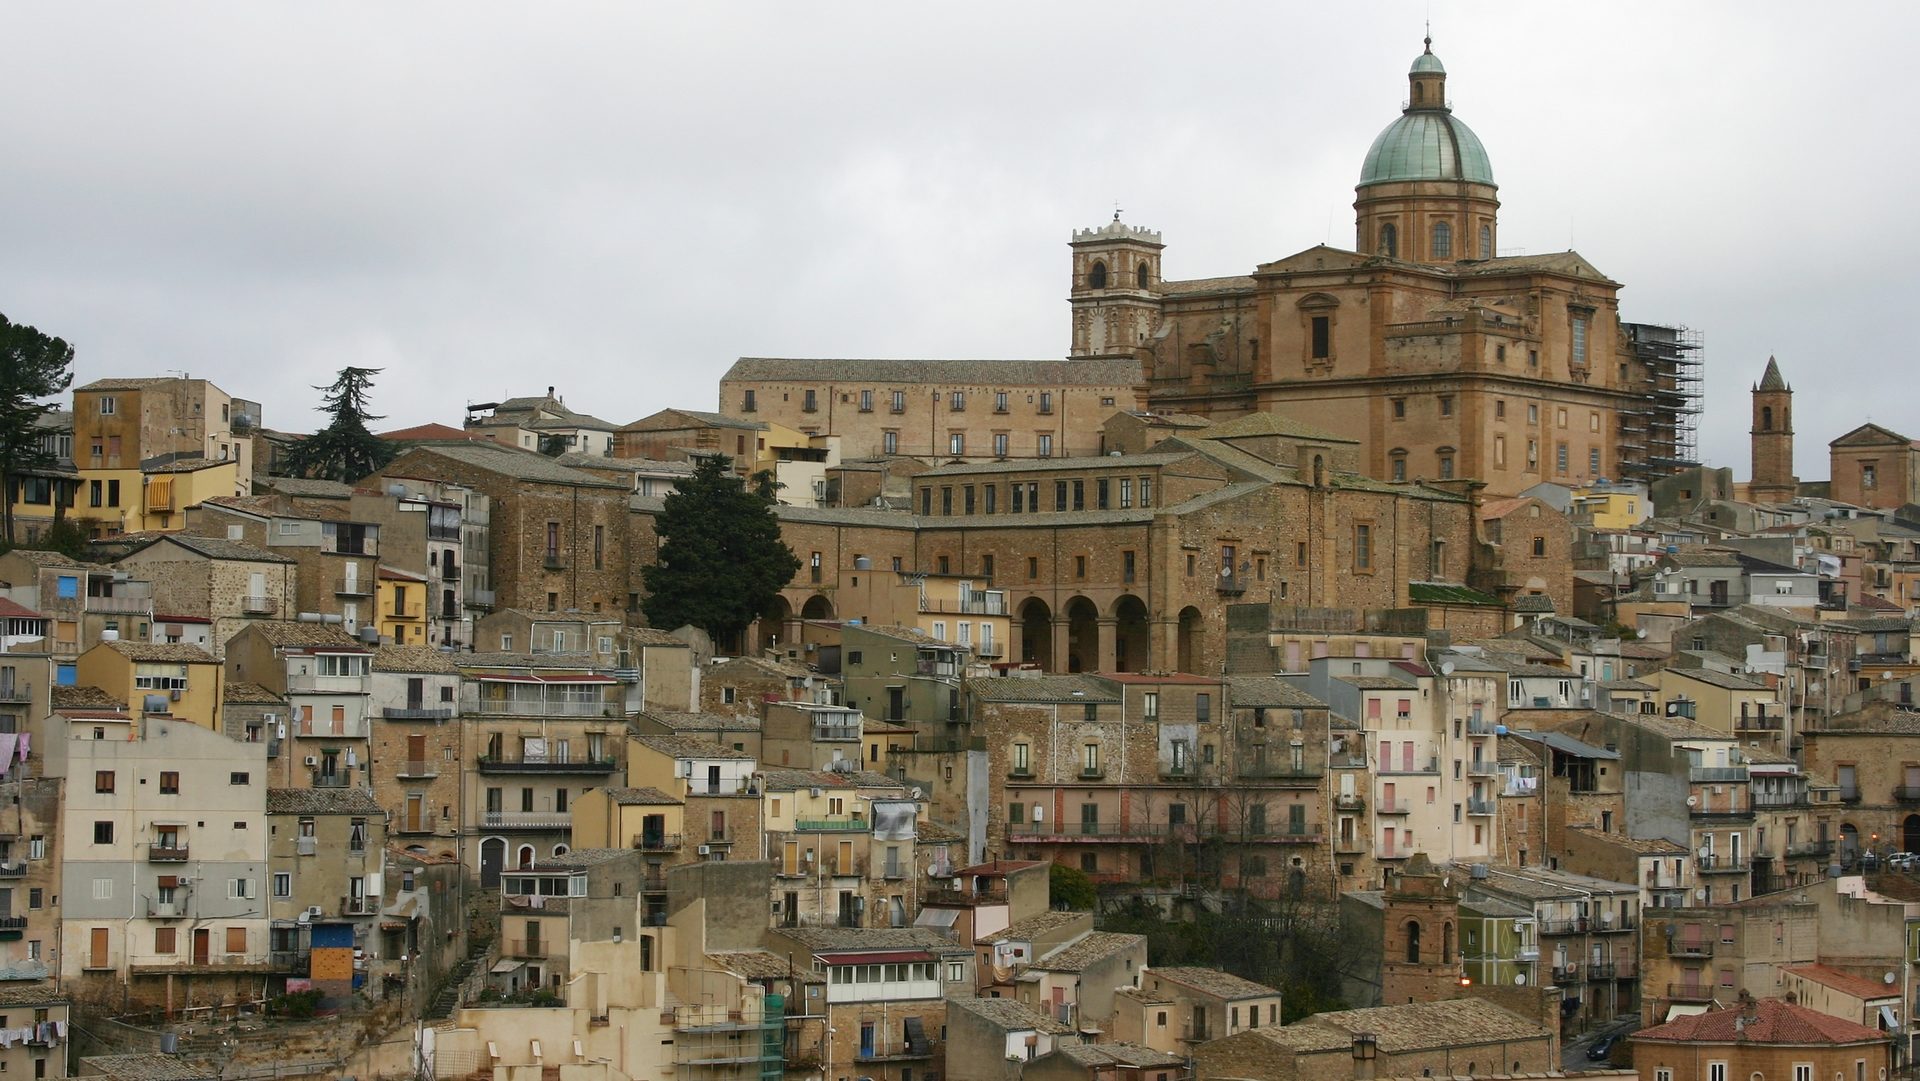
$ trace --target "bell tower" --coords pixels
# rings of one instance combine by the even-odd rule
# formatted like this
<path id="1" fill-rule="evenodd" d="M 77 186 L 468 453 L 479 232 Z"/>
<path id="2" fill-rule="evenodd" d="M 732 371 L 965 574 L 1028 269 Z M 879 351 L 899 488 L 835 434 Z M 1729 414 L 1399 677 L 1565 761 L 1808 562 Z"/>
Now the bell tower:
<path id="1" fill-rule="evenodd" d="M 1117 209 L 1111 222 L 1102 227 L 1075 231 L 1070 242 L 1072 257 L 1072 340 L 1069 356 L 1134 356 L 1158 327 L 1160 308 L 1157 291 L 1161 283 L 1161 233 L 1124 224 Z"/>
<path id="2" fill-rule="evenodd" d="M 1775 358 L 1769 357 L 1762 379 L 1752 388 L 1751 469 L 1748 497 L 1751 501 L 1772 503 L 1789 502 L 1797 493 L 1797 480 L 1793 472 L 1792 388 L 1783 379 Z"/>

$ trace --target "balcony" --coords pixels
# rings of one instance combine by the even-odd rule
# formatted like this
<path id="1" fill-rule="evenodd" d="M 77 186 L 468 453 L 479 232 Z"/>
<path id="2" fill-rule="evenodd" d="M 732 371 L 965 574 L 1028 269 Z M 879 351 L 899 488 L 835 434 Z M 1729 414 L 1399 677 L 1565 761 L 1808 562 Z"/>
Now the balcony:
<path id="1" fill-rule="evenodd" d="M 308 952 L 297 950 L 271 950 L 269 956 L 269 964 L 272 971 L 285 974 L 298 974 L 306 969 L 309 956 Z"/>
<path id="2" fill-rule="evenodd" d="M 1751 863 L 1744 857 L 1731 857 L 1717 854 L 1697 858 L 1695 868 L 1698 874 L 1723 874 L 1748 873 L 1751 869 Z"/>
<path id="3" fill-rule="evenodd" d="M 241 599 L 241 612 L 246 615 L 272 615 L 278 612 L 280 602 L 275 598 L 264 596 L 246 596 Z"/>
<path id="4" fill-rule="evenodd" d="M 1697 766 L 1689 768 L 1689 780 L 1696 783 L 1733 783 L 1749 781 L 1749 772 L 1747 766 L 1716 766 L 1706 767 Z"/>
<path id="5" fill-rule="evenodd" d="M 340 900 L 339 913 L 344 916 L 363 916 L 376 914 L 378 908 L 378 899 L 365 896 L 358 897 L 344 896 Z"/>
<path id="6" fill-rule="evenodd" d="M 374 583 L 372 579 L 347 578 L 343 577 L 335 580 L 333 592 L 338 596 L 359 597 L 371 597 L 374 593 Z"/>
<path id="7" fill-rule="evenodd" d="M 148 845 L 147 860 L 151 863 L 182 863 L 189 861 L 189 848 L 188 844 L 155 842 Z"/>
<path id="8" fill-rule="evenodd" d="M 1637 960 L 1632 958 L 1623 958 L 1615 961 L 1616 977 L 1620 979 L 1636 979 L 1639 974 Z"/>
<path id="9" fill-rule="evenodd" d="M 1237 597 L 1246 593 L 1247 585 L 1244 579 L 1236 573 L 1221 573 L 1217 579 L 1216 586 L 1219 594 L 1226 597 Z"/>
<path id="10" fill-rule="evenodd" d="M 1784 727 L 1784 717 L 1761 714 L 1755 715 L 1743 715 L 1736 719 L 1735 730 L 1742 732 L 1782 731 Z"/>
<path id="11" fill-rule="evenodd" d="M 1356 836 L 1337 837 L 1333 844 L 1335 854 L 1352 855 L 1364 854 L 1367 849 L 1367 838 Z"/>
<path id="12" fill-rule="evenodd" d="M 1587 964 L 1586 979 L 1595 982 L 1611 980 L 1617 978 L 1617 972 L 1616 965 L 1611 962 L 1591 962 Z"/>
<path id="13" fill-rule="evenodd" d="M 869 821 L 863 818 L 847 817 L 810 818 L 796 818 L 795 827 L 797 831 L 806 832 L 864 833 L 869 831 Z"/>
<path id="14" fill-rule="evenodd" d="M 494 590 L 486 589 L 470 589 L 465 602 L 468 606 L 479 608 L 493 608 L 496 602 L 496 594 Z"/>
<path id="15" fill-rule="evenodd" d="M 1484 720 L 1469 720 L 1466 724 L 1466 734 L 1473 737 L 1482 737 L 1496 735 L 1498 726 L 1495 722 Z"/>
<path id="16" fill-rule="evenodd" d="M 1316 786 L 1325 772 L 1321 769 L 1308 766 L 1297 767 L 1259 764 L 1242 766 L 1238 771 L 1238 776 L 1244 780 L 1268 781 L 1283 784 L 1293 785 Z"/>
<path id="17" fill-rule="evenodd" d="M 613 758 L 582 755 L 523 755 L 517 758 L 508 758 L 501 756 L 482 755 L 478 759 L 478 769 L 483 774 L 611 774 L 618 766 Z"/>
<path id="18" fill-rule="evenodd" d="M 461 709 L 463 715 L 470 717 L 477 715 L 492 716 L 562 718 L 610 718 L 623 716 L 619 705 L 598 696 L 591 698 L 520 698 L 468 694 L 462 696 Z"/>
<path id="19" fill-rule="evenodd" d="M 1786 857 L 1790 859 L 1803 858 L 1827 859 L 1832 855 L 1834 844 L 1831 840 L 1815 840 L 1787 844 L 1785 851 Z"/>
<path id="20" fill-rule="evenodd" d="M 382 706 L 381 714 L 384 719 L 392 721 L 425 721 L 438 722 L 451 720 L 454 714 L 453 707 L 430 708 Z"/>
<path id="21" fill-rule="evenodd" d="M 1606 914 L 1590 922 L 1590 929 L 1597 933 L 1624 933 L 1636 930 L 1638 926 L 1637 917 L 1631 915 L 1623 917 L 1617 914 Z"/>
<path id="22" fill-rule="evenodd" d="M 149 612 L 151 597 L 121 596 L 90 596 L 85 599 L 85 610 L 92 613 L 115 614 L 143 614 Z"/>
<path id="23" fill-rule="evenodd" d="M 1467 814 L 1474 816 L 1490 816 L 1496 814 L 1496 805 L 1494 801 L 1486 800 L 1468 799 L 1467 804 Z"/>
<path id="24" fill-rule="evenodd" d="M 133 964 L 128 966 L 131 976 L 161 976 L 203 974 L 207 975 L 228 974 L 265 974 L 271 970 L 271 963 L 266 957 L 233 954 L 217 957 L 206 956 L 161 963 Z"/>
<path id="25" fill-rule="evenodd" d="M 148 897 L 145 901 L 145 910 L 147 918 L 168 920 L 185 918 L 187 906 L 178 900 L 161 901 Z"/>
<path id="26" fill-rule="evenodd" d="M 683 845 L 683 835 L 676 833 L 644 832 L 633 837 L 632 847 L 644 851 L 659 852 L 678 851 Z"/>
<path id="27" fill-rule="evenodd" d="M 813 727 L 813 740 L 817 742 L 858 741 L 863 733 L 861 721 L 855 720 L 849 723 L 823 723 L 816 721 Z"/>
<path id="28" fill-rule="evenodd" d="M 310 787 L 317 789 L 343 789 L 353 787 L 353 779 L 351 773 L 326 773 L 315 769 L 310 775 Z"/>
<path id="29" fill-rule="evenodd" d="M 1156 841 L 1182 832 L 1192 836 L 1197 831 L 1190 825 L 1171 827 L 1164 823 L 1081 822 L 1067 822 L 1015 823 L 1008 826 L 1008 836 L 1026 841 Z"/>
<path id="30" fill-rule="evenodd" d="M 1920 803 L 1920 787 L 1901 785 L 1893 788 L 1893 798 L 1896 802 L 1905 804 Z"/>
<path id="31" fill-rule="evenodd" d="M 510 812 L 488 811 L 481 815 L 483 828 L 492 829 L 543 830 L 568 829 L 571 824 L 570 814 L 565 812 Z"/>
<path id="32" fill-rule="evenodd" d="M 557 551 L 549 551 L 544 554 L 542 561 L 542 569 L 549 571 L 563 571 L 568 567 L 565 559 Z"/>
<path id="33" fill-rule="evenodd" d="M 401 765 L 395 776 L 400 779 L 428 779 L 437 777 L 439 773 L 439 764 L 433 761 L 421 760 L 408 760 Z"/>
<path id="34" fill-rule="evenodd" d="M 1694 1003 L 1706 1003 L 1714 1000 L 1715 988 L 1711 985 L 1685 983 L 1677 984 L 1668 983 L 1666 987 L 1666 998 L 1671 1002 Z"/>
<path id="35" fill-rule="evenodd" d="M 1100 767 L 1083 767 L 1078 774 L 1079 779 L 1083 780 L 1092 781 L 1104 780 L 1106 774 L 1104 768 Z"/>
<path id="36" fill-rule="evenodd" d="M 1290 822 L 1285 829 L 1271 829 L 1261 825 L 1249 824 L 1243 828 L 1207 824 L 1200 831 L 1203 836 L 1244 843 L 1317 844 L 1324 842 L 1324 833 L 1315 827 L 1304 823 L 1296 828 Z"/>
<path id="37" fill-rule="evenodd" d="M 8 683 L 0 686 L 0 703 L 17 704 L 30 704 L 33 700 L 33 685 L 29 683 Z"/>
<path id="38" fill-rule="evenodd" d="M 1677 937 L 1668 938 L 1666 946 L 1667 955 L 1672 958 L 1695 959 L 1711 959 L 1714 955 L 1714 943 L 1710 941 L 1687 941 Z"/>
<path id="39" fill-rule="evenodd" d="M 443 582 L 459 582 L 461 578 L 460 571 L 460 564 L 456 561 L 450 559 L 442 561 L 440 577 Z"/>
<path id="40" fill-rule="evenodd" d="M 1581 978 L 1580 971 L 1580 965 L 1576 963 L 1563 966 L 1555 966 L 1551 968 L 1552 981 L 1556 984 L 1567 984 L 1579 982 Z"/>
<path id="41" fill-rule="evenodd" d="M 1366 805 L 1366 800 L 1363 795 L 1356 793 L 1343 793 L 1335 794 L 1334 803 L 1337 810 L 1358 812 L 1363 811 Z"/>
<path id="42" fill-rule="evenodd" d="M 1563 936 L 1587 934 L 1591 923 L 1588 917 L 1575 917 L 1543 920 L 1539 922 L 1539 933 L 1544 936 Z"/>
<path id="43" fill-rule="evenodd" d="M 1494 777 L 1499 774 L 1498 762 L 1490 760 L 1481 759 L 1470 761 L 1466 767 L 1467 776 L 1485 778 Z"/>
<path id="44" fill-rule="evenodd" d="M 0 879 L 13 879 L 26 877 L 28 869 L 27 861 L 17 861 L 10 863 L 0 863 Z"/>
<path id="45" fill-rule="evenodd" d="M 1412 812 L 1413 805 L 1408 801 L 1397 799 L 1383 799 L 1376 804 L 1376 815 L 1406 815 Z"/>
<path id="46" fill-rule="evenodd" d="M 1377 772 L 1382 775 L 1436 775 L 1440 772 L 1439 765 L 1439 760 L 1436 756 L 1429 758 L 1424 764 L 1404 763 L 1398 769 L 1384 764 Z"/>
<path id="47" fill-rule="evenodd" d="M 297 856 L 316 856 L 318 852 L 318 838 L 314 836 L 300 836 L 295 839 Z"/>
<path id="48" fill-rule="evenodd" d="M 368 693 L 369 676 L 363 675 L 332 675 L 292 673 L 287 676 L 287 688 L 289 692 L 304 693 L 358 694 Z"/>

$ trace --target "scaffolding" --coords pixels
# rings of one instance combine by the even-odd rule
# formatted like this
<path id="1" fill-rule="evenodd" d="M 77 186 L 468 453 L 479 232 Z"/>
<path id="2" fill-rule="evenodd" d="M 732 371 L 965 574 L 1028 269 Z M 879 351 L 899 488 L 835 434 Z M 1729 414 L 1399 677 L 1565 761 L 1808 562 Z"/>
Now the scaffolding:
<path id="1" fill-rule="evenodd" d="M 1695 420 L 1701 412 L 1703 345 L 1702 334 L 1683 326 L 1624 322 L 1621 327 L 1638 368 L 1640 400 L 1619 410 L 1617 441 L 1619 470 L 1622 479 L 1649 482 L 1699 466 Z"/>

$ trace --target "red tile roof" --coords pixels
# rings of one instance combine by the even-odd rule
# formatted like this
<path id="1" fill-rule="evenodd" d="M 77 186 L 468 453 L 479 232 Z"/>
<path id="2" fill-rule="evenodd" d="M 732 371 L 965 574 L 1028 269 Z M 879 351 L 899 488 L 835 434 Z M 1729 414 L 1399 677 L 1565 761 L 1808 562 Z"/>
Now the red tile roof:
<path id="1" fill-rule="evenodd" d="M 0 597 L 0 618 L 23 619 L 46 619 L 45 615 L 5 597 Z"/>
<path id="2" fill-rule="evenodd" d="M 1778 999 L 1761 999 L 1752 1003 L 1753 1016 L 1741 1024 L 1743 1007 L 1738 1005 L 1696 1015 L 1679 1017 L 1664 1024 L 1632 1033 L 1631 1040 L 1697 1043 L 1731 1043 L 1801 1045 L 1849 1044 L 1890 1040 L 1887 1033 Z"/>
<path id="3" fill-rule="evenodd" d="M 1881 982 L 1854 975 L 1822 964 L 1806 964 L 1783 967 L 1782 971 L 1795 975 L 1860 999 L 1899 998 L 1899 987 L 1886 985 Z"/>

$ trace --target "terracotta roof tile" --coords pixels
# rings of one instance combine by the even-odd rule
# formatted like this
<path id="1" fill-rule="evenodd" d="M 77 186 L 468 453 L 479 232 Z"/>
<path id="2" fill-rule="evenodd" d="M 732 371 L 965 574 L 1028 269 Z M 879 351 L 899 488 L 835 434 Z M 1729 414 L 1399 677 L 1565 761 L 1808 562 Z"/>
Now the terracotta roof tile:
<path id="1" fill-rule="evenodd" d="M 1743 1006 L 1737 1005 L 1690 1016 L 1679 1017 L 1664 1024 L 1636 1032 L 1629 1038 L 1634 1041 L 1660 1041 L 1694 1043 L 1727 1043 L 1809 1045 L 1847 1044 L 1888 1041 L 1891 1037 L 1877 1030 L 1778 999 L 1761 999 L 1752 1003 L 1752 1016 L 1743 1020 Z"/>

